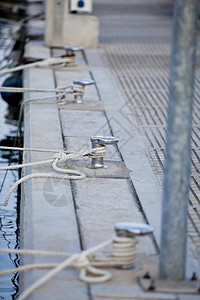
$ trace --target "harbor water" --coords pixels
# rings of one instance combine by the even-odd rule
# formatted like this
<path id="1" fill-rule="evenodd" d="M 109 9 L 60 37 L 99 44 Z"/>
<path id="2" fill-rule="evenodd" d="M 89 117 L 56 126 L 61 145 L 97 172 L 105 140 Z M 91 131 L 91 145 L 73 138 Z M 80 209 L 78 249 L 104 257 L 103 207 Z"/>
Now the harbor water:
<path id="1" fill-rule="evenodd" d="M 16 250 L 19 246 L 19 200 L 19 191 L 16 189 L 12 194 L 8 206 L 4 207 L 3 203 L 8 192 L 11 187 L 19 178 L 18 170 L 13 170 L 11 171 L 0 171 L 0 248 L 6 249 L 10 248 Z M 18 141 L 19 139 L 17 135 L 18 130 L 18 118 L 19 108 L 9 106 L 0 96 L 0 146 L 13 146 L 14 144 L 19 145 Z M 0 299 L 16 299 L 18 292 L 18 282 L 19 276 L 17 272 L 12 274 L 0 277 Z M 9 35 L 9 25 L 1 21 L 0 54 L 0 67 L 6 64 L 6 57 L 11 48 L 12 41 L 8 43 L 8 39 L 5 38 L 5 33 Z M 7 269 L 11 269 L 17 267 L 19 264 L 19 256 L 14 254 L 0 254 L 0 272 Z M 19 154 L 16 150 L 15 152 L 0 150 L 0 167 L 6 166 L 10 164 L 16 164 L 18 161 Z M 0 78 L 0 86 L 6 78 L 5 76 Z"/>

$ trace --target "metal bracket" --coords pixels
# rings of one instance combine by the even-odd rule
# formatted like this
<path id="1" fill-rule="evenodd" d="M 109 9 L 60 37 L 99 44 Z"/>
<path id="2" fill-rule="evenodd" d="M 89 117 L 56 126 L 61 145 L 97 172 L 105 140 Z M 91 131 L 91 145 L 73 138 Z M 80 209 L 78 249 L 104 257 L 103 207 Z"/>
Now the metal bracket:
<path id="1" fill-rule="evenodd" d="M 183 280 L 179 281 L 173 280 L 154 278 L 156 277 L 151 277 L 149 273 L 148 272 L 142 277 L 138 277 L 137 279 L 139 284 L 143 291 L 148 292 L 166 293 L 175 294 L 189 294 L 200 295 L 200 283 L 197 279 L 193 280 L 191 277 L 191 280 Z"/>

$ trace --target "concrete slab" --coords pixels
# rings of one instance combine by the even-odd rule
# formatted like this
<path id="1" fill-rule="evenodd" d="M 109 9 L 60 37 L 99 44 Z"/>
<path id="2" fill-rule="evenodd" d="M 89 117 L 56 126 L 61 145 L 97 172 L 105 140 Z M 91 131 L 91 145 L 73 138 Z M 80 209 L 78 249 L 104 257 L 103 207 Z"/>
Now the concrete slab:
<path id="1" fill-rule="evenodd" d="M 129 171 L 126 167 L 124 163 L 125 162 L 113 161 L 105 160 L 104 163 L 107 168 L 102 168 L 96 169 L 90 168 L 91 164 L 91 161 L 87 162 L 89 160 L 86 159 L 82 160 L 76 160 L 70 161 L 66 164 L 69 169 L 73 169 L 78 170 L 84 173 L 88 178 L 92 177 L 101 178 L 129 178 Z"/>
<path id="2" fill-rule="evenodd" d="M 25 57 L 27 56 L 30 57 L 41 58 L 45 59 L 50 57 L 50 52 L 49 48 L 44 46 L 44 41 L 43 41 L 33 40 L 35 41 L 30 41 L 30 42 L 26 44 L 26 48 Z M 26 78 L 26 77 L 27 76 L 23 77 Z"/>
<path id="3" fill-rule="evenodd" d="M 109 240 L 112 238 L 114 231 L 114 225 L 118 222 L 130 222 L 143 223 L 144 221 L 139 213 L 139 209 L 135 207 L 132 211 L 125 208 L 119 210 L 115 209 L 111 210 L 101 210 L 98 214 L 96 209 L 88 209 L 83 208 L 77 209 L 77 214 L 80 226 L 82 241 L 84 248 L 88 248 L 104 241 Z M 143 237 L 140 242 L 137 246 L 137 251 L 142 253 L 155 254 L 155 248 L 152 241 L 150 237 Z"/>
<path id="4" fill-rule="evenodd" d="M 64 137 L 75 136 L 109 136 L 112 134 L 111 133 L 103 112 L 98 112 L 94 111 L 91 115 L 91 111 L 72 111 L 68 112 L 68 111 L 61 110 L 60 113 L 62 125 L 62 129 Z"/>
<path id="5" fill-rule="evenodd" d="M 78 110 L 95 111 L 103 111 L 103 105 L 101 101 L 86 101 L 84 100 L 83 104 L 74 103 L 66 102 L 68 101 L 62 103 L 58 103 L 59 108 L 63 110 Z"/>
<path id="6" fill-rule="evenodd" d="M 41 299 L 45 299 L 45 295 L 46 295 L 46 299 L 51 300 L 59 299 L 60 300 L 67 300 L 65 299 L 75 300 L 79 299 L 82 300 L 89 299 L 88 297 L 88 293 L 86 285 L 80 281 L 79 282 L 71 280 L 66 280 L 66 278 L 59 276 L 57 276 L 57 277 L 51 280 L 46 284 L 42 287 L 38 293 L 38 296 L 33 300 Z M 73 290 L 73 293 L 69 293 L 70 290 Z M 56 290 L 56 299 L 54 294 L 55 293 Z M 69 271 L 65 271 L 66 274 Z M 47 294 L 47 290 L 48 292 L 48 297 Z M 77 274 L 78 276 L 78 271 Z"/>
<path id="7" fill-rule="evenodd" d="M 129 180 L 107 178 L 106 180 L 101 178 L 88 178 L 82 181 L 73 181 L 72 183 L 73 193 L 76 200 L 76 207 L 79 209 L 89 209 L 96 210 L 96 213 L 106 210 L 116 211 L 127 210 L 131 210 L 135 209 L 138 213 L 137 203 L 135 201 L 135 196 L 133 193 Z"/>

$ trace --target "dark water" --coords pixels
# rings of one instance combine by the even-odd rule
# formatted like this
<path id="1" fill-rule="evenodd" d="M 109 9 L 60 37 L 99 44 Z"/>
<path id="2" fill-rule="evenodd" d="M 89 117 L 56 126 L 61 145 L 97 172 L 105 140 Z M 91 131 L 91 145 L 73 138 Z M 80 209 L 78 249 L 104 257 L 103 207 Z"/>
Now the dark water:
<path id="1" fill-rule="evenodd" d="M 8 206 L 4 207 L 3 203 L 8 192 L 12 185 L 18 180 L 19 177 L 17 169 L 12 171 L 0 171 L 0 248 L 10 248 L 12 249 L 19 248 L 19 207 L 18 190 L 14 191 L 9 201 Z M 7 146 L 12 146 L 14 142 L 17 133 L 18 115 L 18 108 L 9 107 L 7 103 L 0 97 L 0 145 Z M 0 277 L 0 299 L 16 299 L 18 292 L 18 273 L 13 274 Z M 17 267 L 19 264 L 19 255 L 0 254 L 0 271 Z M 9 165 L 11 151 L 4 151 L 0 150 L 0 167 Z M 0 61 L 3 65 L 5 63 L 4 59 L 7 49 L 0 36 Z M 18 152 L 16 151 L 12 153 L 11 165 L 18 163 Z M 5 77 L 0 78 L 0 86 L 5 79 Z M 1 28 L 7 24 L 0 24 Z"/>
<path id="2" fill-rule="evenodd" d="M 9 201 L 8 206 L 4 207 L 3 203 L 8 192 L 11 187 L 18 179 L 18 171 L 15 170 L 11 171 L 0 171 L 0 248 L 9 248 L 14 249 L 19 247 L 19 229 L 18 206 L 17 204 L 19 200 L 17 197 L 18 195 L 17 190 L 14 191 Z M 13 111 L 10 111 L 8 105 L 0 98 L 0 145 L 12 145 L 15 139 L 17 127 L 17 121 L 13 119 Z M 17 294 L 18 290 L 18 274 L 5 275 L 7 276 L 0 277 L 0 299 L 14 299 Z M 19 263 L 19 259 L 18 255 L 0 254 L 0 271 L 7 269 L 15 268 Z M 11 153 L 10 151 L 0 151 L 0 166 L 6 166 L 9 164 L 9 160 Z M 18 153 L 15 151 L 12 156 L 11 164 L 17 163 L 18 159 Z"/>

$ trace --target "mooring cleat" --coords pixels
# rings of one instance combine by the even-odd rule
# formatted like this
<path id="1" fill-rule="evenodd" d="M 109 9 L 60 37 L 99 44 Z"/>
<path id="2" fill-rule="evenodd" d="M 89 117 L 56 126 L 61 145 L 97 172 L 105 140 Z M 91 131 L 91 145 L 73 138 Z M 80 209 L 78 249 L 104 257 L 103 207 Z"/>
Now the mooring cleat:
<path id="1" fill-rule="evenodd" d="M 86 86 L 90 85 L 95 84 L 95 81 L 90 79 L 78 79 L 73 81 L 74 87 L 77 87 L 79 91 L 80 92 L 77 92 L 74 96 L 74 103 L 77 103 L 82 104 L 83 102 L 83 98 L 85 87 Z"/>
<path id="2" fill-rule="evenodd" d="M 107 145 L 113 145 L 117 144 L 119 140 L 117 138 L 110 136 L 112 137 L 106 137 L 99 136 L 95 137 L 91 137 L 91 139 L 90 140 L 92 144 L 92 148 L 96 148 L 105 147 Z M 92 162 L 90 168 L 96 169 L 101 168 L 106 168 L 108 167 L 104 165 L 103 155 L 102 157 L 92 157 Z"/>
<path id="3" fill-rule="evenodd" d="M 132 237 L 148 235 L 152 233 L 153 232 L 153 228 L 147 224 L 134 223 L 130 222 L 121 222 L 115 224 L 115 231 L 117 235 L 117 236 L 124 237 Z"/>

